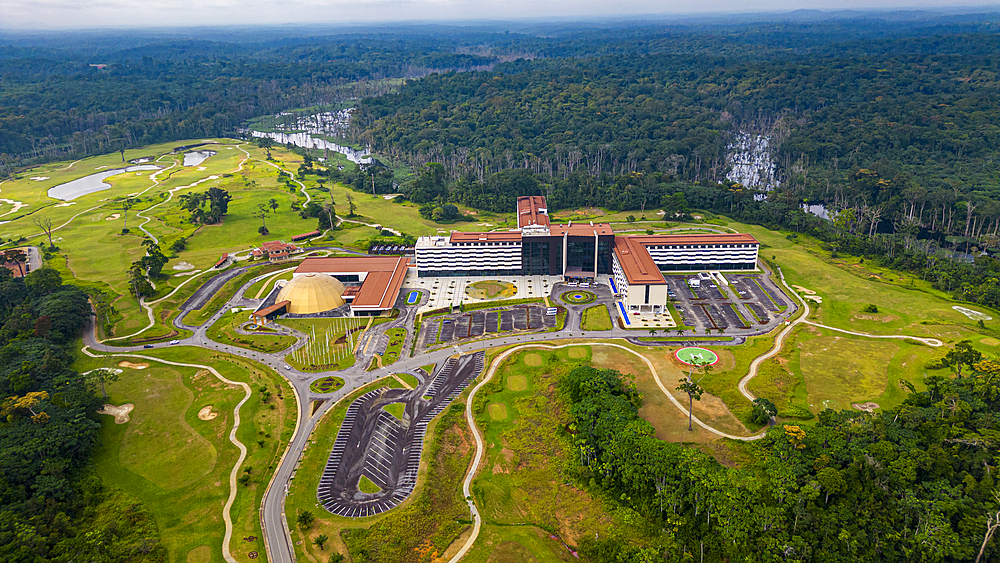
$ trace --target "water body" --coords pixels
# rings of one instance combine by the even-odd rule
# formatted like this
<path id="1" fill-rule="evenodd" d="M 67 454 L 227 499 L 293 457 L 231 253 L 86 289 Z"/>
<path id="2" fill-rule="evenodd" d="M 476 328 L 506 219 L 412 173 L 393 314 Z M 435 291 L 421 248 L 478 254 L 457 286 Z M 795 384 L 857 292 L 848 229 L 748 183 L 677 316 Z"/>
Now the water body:
<path id="1" fill-rule="evenodd" d="M 312 115 L 292 118 L 288 113 L 277 114 L 276 118 L 286 118 L 287 125 L 278 125 L 275 132 L 263 132 L 255 130 L 248 131 L 254 137 L 267 137 L 282 145 L 289 144 L 304 148 L 321 150 L 325 149 L 342 154 L 351 162 L 358 164 L 367 164 L 371 162 L 368 149 L 359 151 L 327 140 L 321 137 L 341 136 L 349 125 L 350 111 L 345 109 L 334 112 L 323 112 Z"/>
<path id="2" fill-rule="evenodd" d="M 368 151 L 358 151 L 349 147 L 342 146 L 324 139 L 311 136 L 309 133 L 303 132 L 289 134 L 277 132 L 263 132 L 251 130 L 250 132 L 253 137 L 268 137 L 274 140 L 276 144 L 284 145 L 290 143 L 295 146 L 312 149 L 322 150 L 327 149 L 331 151 L 340 153 L 345 155 L 348 160 L 357 164 L 367 164 L 371 162 L 371 158 Z"/>
<path id="3" fill-rule="evenodd" d="M 199 165 L 212 156 L 216 156 L 217 152 L 209 150 L 200 150 L 189 152 L 184 154 L 183 166 L 187 167 Z"/>
<path id="4" fill-rule="evenodd" d="M 51 188 L 46 192 L 49 197 L 66 201 L 70 201 L 79 197 L 111 188 L 110 184 L 103 182 L 106 178 L 126 172 L 153 170 L 159 170 L 161 166 L 151 165 L 140 165 L 107 170 L 92 174 Z"/>

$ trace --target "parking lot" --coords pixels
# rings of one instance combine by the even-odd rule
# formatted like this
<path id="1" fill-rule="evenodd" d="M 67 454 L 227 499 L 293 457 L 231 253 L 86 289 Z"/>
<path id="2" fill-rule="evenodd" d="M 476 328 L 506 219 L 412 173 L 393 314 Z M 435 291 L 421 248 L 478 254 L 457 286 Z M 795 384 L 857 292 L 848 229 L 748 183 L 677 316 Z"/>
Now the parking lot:
<path id="1" fill-rule="evenodd" d="M 702 280 L 700 287 L 689 287 L 688 280 L 697 276 L 693 273 L 688 275 L 671 275 L 665 276 L 676 309 L 685 325 L 693 326 L 699 331 L 751 328 L 766 325 L 791 303 L 786 296 L 780 292 L 767 277 L 761 274 L 724 274 L 729 283 L 728 287 L 713 280 Z"/>
<path id="2" fill-rule="evenodd" d="M 486 355 L 480 352 L 448 360 L 439 370 L 413 390 L 381 388 L 362 395 L 349 406 L 319 484 L 317 495 L 324 507 L 334 514 L 354 518 L 376 515 L 395 507 L 412 493 L 416 483 L 426 426 L 483 370 Z M 366 493 L 359 490 L 359 481 L 363 475 L 382 490 L 376 493 Z M 383 408 L 394 403 L 405 404 L 402 421 Z"/>
<path id="3" fill-rule="evenodd" d="M 418 343 L 421 349 L 426 349 L 488 334 L 517 331 L 542 330 L 555 327 L 557 322 L 556 315 L 546 315 L 546 307 L 539 305 L 517 305 L 501 309 L 485 310 L 431 317 L 422 322 Z"/>

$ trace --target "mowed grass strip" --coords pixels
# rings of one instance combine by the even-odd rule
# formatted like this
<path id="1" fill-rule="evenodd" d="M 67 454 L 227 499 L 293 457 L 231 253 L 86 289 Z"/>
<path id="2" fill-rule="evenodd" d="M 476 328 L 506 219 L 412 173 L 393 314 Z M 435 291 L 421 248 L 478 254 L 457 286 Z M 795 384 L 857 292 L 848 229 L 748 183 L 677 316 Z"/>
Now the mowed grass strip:
<path id="1" fill-rule="evenodd" d="M 583 313 L 580 327 L 584 330 L 593 330 L 598 331 L 611 330 L 613 326 L 611 318 L 606 306 L 602 304 L 587 308 Z"/>
<path id="2" fill-rule="evenodd" d="M 225 385 L 208 372 L 194 368 L 168 366 L 151 361 L 125 357 L 91 359 L 80 354 L 73 368 L 83 371 L 129 360 L 151 364 L 144 370 L 125 368 L 118 381 L 106 385 L 112 404 L 134 403 L 130 423 L 116 424 L 111 416 L 101 416 L 100 445 L 95 454 L 95 468 L 103 481 L 139 499 L 154 516 L 171 562 L 185 562 L 209 552 L 211 561 L 221 561 L 222 508 L 229 494 L 229 475 L 240 451 L 227 439 L 233 423 L 233 409 L 244 396 L 244 389 Z M 231 513 L 234 525 L 233 553 L 242 561 L 250 551 L 264 551 L 258 511 L 263 491 L 294 425 L 295 397 L 275 373 L 247 360 L 188 347 L 144 351 L 149 355 L 176 361 L 211 365 L 230 379 L 249 383 L 254 393 L 241 409 L 241 424 L 236 437 L 248 448 L 242 476 Z M 251 542 L 239 541 L 248 535 L 259 538 Z"/>

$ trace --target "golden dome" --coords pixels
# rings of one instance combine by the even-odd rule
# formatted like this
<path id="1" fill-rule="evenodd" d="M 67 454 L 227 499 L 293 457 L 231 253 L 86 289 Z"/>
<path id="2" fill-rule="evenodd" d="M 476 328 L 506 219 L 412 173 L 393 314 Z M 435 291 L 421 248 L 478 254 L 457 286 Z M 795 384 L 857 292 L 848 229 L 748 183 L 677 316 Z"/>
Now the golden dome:
<path id="1" fill-rule="evenodd" d="M 291 302 L 287 309 L 288 313 L 295 314 L 313 314 L 337 308 L 345 304 L 342 295 L 345 289 L 343 284 L 332 276 L 314 273 L 308 273 L 295 276 L 283 286 L 277 297 L 276 302 L 287 300 Z"/>

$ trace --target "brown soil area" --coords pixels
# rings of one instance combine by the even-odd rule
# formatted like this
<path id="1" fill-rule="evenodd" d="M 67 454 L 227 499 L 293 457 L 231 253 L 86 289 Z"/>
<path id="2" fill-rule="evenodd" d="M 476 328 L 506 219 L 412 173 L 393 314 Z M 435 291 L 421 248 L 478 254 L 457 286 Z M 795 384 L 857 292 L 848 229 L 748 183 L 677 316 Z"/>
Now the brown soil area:
<path id="1" fill-rule="evenodd" d="M 149 363 L 134 363 L 127 361 L 123 361 L 118 364 L 121 367 L 140 370 L 145 369 L 149 367 Z"/>
<path id="2" fill-rule="evenodd" d="M 198 413 L 198 418 L 205 421 L 211 420 L 217 417 L 218 413 L 213 411 L 213 405 L 207 405 L 201 409 Z"/>

